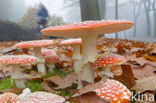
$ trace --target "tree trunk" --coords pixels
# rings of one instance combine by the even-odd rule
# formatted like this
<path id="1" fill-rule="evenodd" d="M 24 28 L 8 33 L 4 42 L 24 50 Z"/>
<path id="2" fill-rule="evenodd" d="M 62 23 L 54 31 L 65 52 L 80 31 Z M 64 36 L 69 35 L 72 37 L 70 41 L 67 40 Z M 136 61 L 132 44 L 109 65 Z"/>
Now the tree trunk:
<path id="1" fill-rule="evenodd" d="M 155 5 L 156 1 L 156 0 L 153 0 L 153 5 L 152 6 L 153 10 L 153 14 L 154 24 L 154 29 L 153 27 L 154 31 L 154 36 L 156 36 L 156 3 Z"/>
<path id="2" fill-rule="evenodd" d="M 115 0 L 115 19 L 118 20 L 118 0 Z M 115 33 L 115 38 L 118 39 L 118 33 Z"/>
<path id="3" fill-rule="evenodd" d="M 143 1 L 144 6 L 146 15 L 146 22 L 147 26 L 146 24 L 147 28 L 147 36 L 151 36 L 151 29 L 150 16 L 150 5 L 151 7 L 150 1 L 152 0 L 146 0 L 148 1 Z M 146 6 L 146 4 L 147 4 L 147 5 Z"/>
<path id="4" fill-rule="evenodd" d="M 101 19 L 104 19 L 105 21 L 106 17 L 106 0 L 98 0 L 99 2 L 100 13 Z"/>
<path id="5" fill-rule="evenodd" d="M 98 5 L 98 0 L 80 0 L 81 13 L 81 17 L 82 21 L 91 20 L 101 20 L 100 14 L 99 3 Z"/>

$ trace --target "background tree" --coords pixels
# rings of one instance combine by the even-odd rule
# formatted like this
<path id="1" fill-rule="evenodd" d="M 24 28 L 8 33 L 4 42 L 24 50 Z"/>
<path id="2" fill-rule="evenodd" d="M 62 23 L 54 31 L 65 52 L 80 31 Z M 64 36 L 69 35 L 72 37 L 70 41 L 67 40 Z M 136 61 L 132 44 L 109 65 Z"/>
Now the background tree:
<path id="1" fill-rule="evenodd" d="M 154 28 L 154 36 L 156 36 L 156 0 L 153 0 L 152 4 L 153 16 L 154 21 L 154 25 L 153 30 Z"/>
<path id="2" fill-rule="evenodd" d="M 65 24 L 65 23 L 62 18 L 63 17 L 59 17 L 55 15 L 49 17 L 49 22 L 48 26 L 52 26 Z"/>
<path id="3" fill-rule="evenodd" d="M 118 8 L 118 0 L 115 0 L 115 18 L 117 21 L 119 17 Z M 115 38 L 118 38 L 118 33 L 115 33 Z"/>
<path id="4" fill-rule="evenodd" d="M 99 5 L 98 0 L 80 0 L 81 15 L 81 17 L 82 21 L 91 20 L 101 20 L 100 13 Z"/>
<path id="5" fill-rule="evenodd" d="M 142 3 L 140 1 L 134 0 L 130 0 L 131 5 L 132 3 L 133 9 L 133 13 L 134 21 L 135 25 L 133 31 L 133 37 L 136 37 L 137 27 L 137 20 L 140 15 L 142 15 L 142 8 L 141 10 L 142 6 Z"/>
<path id="6" fill-rule="evenodd" d="M 33 7 L 29 7 L 26 12 L 24 16 L 23 16 L 21 21 L 19 23 L 20 25 L 26 28 L 36 28 L 37 26 L 37 20 L 35 14 L 36 16 L 36 12 L 37 8 Z"/>
<path id="7" fill-rule="evenodd" d="M 146 22 L 147 26 L 146 24 L 147 30 L 147 36 L 151 36 L 152 35 L 151 30 L 151 25 L 150 14 L 151 4 L 151 0 L 142 0 L 142 2 L 144 6 L 145 13 L 146 17 Z"/>

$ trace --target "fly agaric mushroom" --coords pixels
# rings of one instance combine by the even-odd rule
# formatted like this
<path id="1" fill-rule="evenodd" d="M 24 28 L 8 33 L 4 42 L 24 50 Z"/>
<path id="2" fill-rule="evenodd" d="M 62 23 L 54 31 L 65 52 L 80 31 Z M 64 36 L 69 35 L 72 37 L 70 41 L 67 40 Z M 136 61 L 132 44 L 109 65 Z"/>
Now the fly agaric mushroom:
<path id="1" fill-rule="evenodd" d="M 111 103 L 129 103 L 131 95 L 130 91 L 128 90 L 126 86 L 125 86 L 121 83 L 117 81 L 113 80 L 106 80 L 108 81 L 104 83 L 103 88 L 96 89 L 95 91 L 99 97 L 101 97 L 103 99 L 107 100 Z"/>
<path id="2" fill-rule="evenodd" d="M 80 60 L 79 59 L 78 67 L 76 67 L 76 69 L 78 72 L 82 71 L 80 74 L 81 79 L 89 82 L 93 82 L 93 73 L 91 69 L 91 63 L 88 62 L 93 62 L 95 57 L 97 54 L 96 47 L 96 43 L 97 35 L 102 34 L 118 32 L 131 28 L 133 25 L 133 23 L 125 20 L 111 20 L 109 21 L 87 21 L 79 23 L 73 24 L 69 24 L 61 26 L 51 27 L 41 30 L 41 31 L 44 35 L 53 36 L 61 37 L 74 38 L 79 38 L 79 36 L 82 40 L 82 56 Z"/>
<path id="3" fill-rule="evenodd" d="M 16 85 L 16 87 L 21 88 L 25 88 L 25 83 L 24 85 L 25 80 L 24 79 L 26 78 L 21 72 L 20 64 L 35 63 L 39 60 L 36 58 L 37 57 L 26 55 L 8 55 L 4 56 L 0 56 L 0 63 L 5 64 L 12 64 L 13 68 L 13 72 L 12 72 L 11 76 L 14 81 Z"/>
<path id="4" fill-rule="evenodd" d="M 46 72 L 46 69 L 44 64 L 44 60 L 41 55 L 41 48 L 47 46 L 52 45 L 58 43 L 53 40 L 36 40 L 34 41 L 28 41 L 19 43 L 15 45 L 15 47 L 20 48 L 34 48 L 34 53 L 35 57 L 39 58 L 39 63 L 37 63 L 38 72 L 42 73 L 43 76 Z"/>
<path id="5" fill-rule="evenodd" d="M 122 56 L 116 54 L 110 53 L 106 53 L 102 54 L 99 54 L 97 57 L 97 58 L 93 64 L 93 68 L 99 69 L 104 68 L 105 71 L 102 73 L 108 76 L 113 77 L 113 75 L 110 71 L 110 66 L 113 66 L 122 64 L 126 62 L 126 58 Z"/>
<path id="6" fill-rule="evenodd" d="M 59 57 L 55 51 L 51 49 L 43 49 L 41 53 L 42 57 L 43 55 L 45 59 L 46 66 L 48 66 L 49 70 L 48 68 L 49 71 L 47 72 L 52 72 L 54 67 L 55 67 L 55 63 L 56 63 L 60 62 L 60 58 Z"/>
<path id="7" fill-rule="evenodd" d="M 45 48 L 41 50 L 41 54 L 43 57 L 54 54 L 55 56 L 56 54 L 55 50 L 51 49 L 47 49 Z"/>
<path id="8" fill-rule="evenodd" d="M 17 103 L 62 103 L 66 100 L 64 98 L 55 94 L 46 92 L 43 92 L 39 91 L 41 92 L 36 92 L 32 93 L 25 98 L 18 101 Z"/>
<path id="9" fill-rule="evenodd" d="M 78 61 L 81 59 L 81 52 L 80 54 L 81 50 L 81 47 L 82 41 L 79 37 L 79 39 L 70 39 L 61 41 L 61 43 L 59 44 L 66 45 L 71 45 L 73 48 L 73 55 L 72 55 L 74 70 L 75 68 L 76 69 Z M 75 71 L 76 71 L 77 70 L 75 70 Z"/>
<path id="10" fill-rule="evenodd" d="M 18 95 L 17 95 L 13 93 L 3 93 L 5 94 L 1 94 L 0 97 L 0 103 L 16 103 L 18 100 Z"/>

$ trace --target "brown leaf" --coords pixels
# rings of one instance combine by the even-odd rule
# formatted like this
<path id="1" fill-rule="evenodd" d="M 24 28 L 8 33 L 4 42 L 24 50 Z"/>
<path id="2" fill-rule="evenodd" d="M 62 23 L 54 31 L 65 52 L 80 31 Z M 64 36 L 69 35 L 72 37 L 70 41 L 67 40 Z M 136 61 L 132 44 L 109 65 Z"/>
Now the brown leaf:
<path id="1" fill-rule="evenodd" d="M 22 93 L 23 89 L 15 88 L 11 89 L 1 90 L 0 92 L 5 93 L 11 92 L 12 93 L 18 94 Z"/>
<path id="2" fill-rule="evenodd" d="M 122 70 L 123 72 L 121 76 L 114 76 L 114 79 L 119 81 L 126 85 L 126 86 L 130 88 L 134 86 L 136 84 L 134 76 L 130 65 L 121 65 Z"/>
<path id="3" fill-rule="evenodd" d="M 135 81 L 138 83 L 132 88 L 135 89 L 136 91 L 143 92 L 147 90 L 155 90 L 156 88 L 156 76 L 153 76 L 146 78 Z"/>
<path id="4" fill-rule="evenodd" d="M 107 101 L 107 102 L 96 95 L 97 94 L 93 92 L 89 92 L 89 93 L 84 94 L 80 96 L 71 98 L 70 101 L 73 103 L 111 103 Z"/>
<path id="5" fill-rule="evenodd" d="M 151 76 L 155 76 L 156 74 L 155 75 L 156 68 L 149 65 L 146 65 L 146 66 L 142 68 L 138 67 L 133 68 L 133 72 L 136 79 L 140 79 L 145 78 Z"/>
<path id="6" fill-rule="evenodd" d="M 147 64 L 154 66 L 156 66 L 156 63 L 145 59 L 144 57 L 139 57 L 137 58 L 135 54 L 133 55 L 126 56 L 127 60 L 128 60 L 135 65 L 137 64 L 142 67 L 146 65 Z"/>
<path id="7" fill-rule="evenodd" d="M 43 81 L 42 86 L 45 91 L 55 93 L 56 91 L 51 88 L 47 83 L 44 82 Z"/>
<path id="8" fill-rule="evenodd" d="M 152 61 L 156 62 L 156 56 L 152 56 L 151 54 L 151 56 L 147 54 L 146 54 L 144 55 L 143 56 L 143 57 L 151 61 Z"/>
<path id="9" fill-rule="evenodd" d="M 57 89 L 63 89 L 69 87 L 73 85 L 73 83 L 76 83 L 77 78 L 78 80 L 78 75 L 74 73 L 71 74 L 67 76 L 62 78 L 63 77 L 58 76 L 54 76 L 49 78 L 44 81 L 47 82 L 51 82 L 57 85 L 58 85 Z"/>
<path id="10" fill-rule="evenodd" d="M 31 71 L 30 74 L 24 74 L 28 80 L 43 80 L 42 75 L 40 73 L 33 71 Z"/>
<path id="11" fill-rule="evenodd" d="M 0 53 L 5 54 L 10 54 L 8 53 L 19 51 L 17 48 L 13 47 L 8 47 L 10 48 L 5 48 L 2 50 L 0 50 Z"/>
<path id="12" fill-rule="evenodd" d="M 92 92 L 96 89 L 104 87 L 103 86 L 103 85 L 106 81 L 103 81 L 105 80 L 92 84 L 88 85 L 85 87 L 80 89 L 74 96 L 74 97 L 82 95 L 87 93 Z"/>

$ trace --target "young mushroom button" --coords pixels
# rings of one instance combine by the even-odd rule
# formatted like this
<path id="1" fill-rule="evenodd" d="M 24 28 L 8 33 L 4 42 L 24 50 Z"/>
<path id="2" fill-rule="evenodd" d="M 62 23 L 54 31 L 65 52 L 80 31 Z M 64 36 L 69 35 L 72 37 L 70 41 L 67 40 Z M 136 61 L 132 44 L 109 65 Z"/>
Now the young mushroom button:
<path id="1" fill-rule="evenodd" d="M 28 41 L 19 43 L 15 45 L 15 47 L 20 48 L 34 48 L 34 54 L 38 59 L 39 57 L 39 63 L 37 63 L 37 65 L 38 71 L 44 75 L 46 73 L 46 69 L 44 64 L 44 60 L 41 55 L 41 48 L 46 46 L 53 45 L 57 43 L 58 43 L 58 41 L 50 40 L 35 40 L 33 41 Z"/>
<path id="2" fill-rule="evenodd" d="M 106 81 L 108 82 L 104 83 L 103 88 L 96 89 L 95 91 L 99 97 L 101 97 L 103 99 L 107 100 L 111 103 L 129 103 L 131 95 L 130 91 L 128 90 L 126 86 L 125 86 L 121 83 L 117 81 L 113 80 L 108 80 Z"/>
<path id="3" fill-rule="evenodd" d="M 18 88 L 25 88 L 24 82 L 26 81 L 23 79 L 26 79 L 24 75 L 23 76 L 23 72 L 22 74 L 21 71 L 20 64 L 35 63 L 39 61 L 38 60 L 36 57 L 27 55 L 6 55 L 4 56 L 0 56 L 0 63 L 5 64 L 12 64 L 13 68 L 13 72 L 12 72 L 11 76 L 13 79 L 15 83 Z"/>

